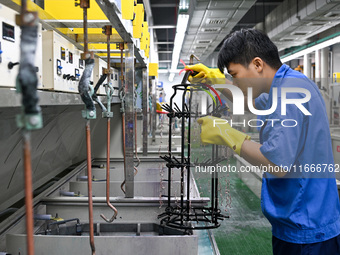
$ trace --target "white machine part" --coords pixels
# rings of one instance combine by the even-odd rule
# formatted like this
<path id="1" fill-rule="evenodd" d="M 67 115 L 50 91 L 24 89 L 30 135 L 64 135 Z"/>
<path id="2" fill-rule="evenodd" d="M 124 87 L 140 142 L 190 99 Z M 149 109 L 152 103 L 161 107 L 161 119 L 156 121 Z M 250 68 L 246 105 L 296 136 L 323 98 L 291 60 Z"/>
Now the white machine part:
<path id="1" fill-rule="evenodd" d="M 78 93 L 78 86 L 79 80 L 83 72 L 85 66 L 84 61 L 80 59 L 81 51 L 76 48 L 75 45 L 70 42 L 57 33 L 53 31 L 43 31 L 42 35 L 43 53 L 43 89 L 47 89 L 57 91 L 69 92 Z"/>
<path id="2" fill-rule="evenodd" d="M 0 77 L 3 77 L 0 80 L 0 87 L 9 87 L 14 88 L 16 85 L 16 78 L 18 74 L 19 69 L 20 49 L 20 39 L 21 31 L 20 27 L 16 25 L 15 19 L 15 15 L 19 13 L 1 4 L 0 5 Z M 41 24 L 39 24 L 38 34 L 38 38 L 36 56 L 35 62 L 37 69 L 38 84 L 38 88 L 41 88 L 42 84 L 42 45 Z"/>
<path id="3" fill-rule="evenodd" d="M 91 81 L 93 81 L 93 86 L 96 86 L 97 83 L 103 73 L 104 69 L 108 68 L 107 67 L 107 62 L 100 58 L 96 56 L 95 57 L 95 64 L 91 78 Z M 104 86 L 101 85 L 98 90 L 97 93 L 97 95 L 106 95 Z M 106 80 L 102 83 L 104 84 L 107 83 Z"/>
<path id="4" fill-rule="evenodd" d="M 118 96 L 119 88 L 119 71 L 117 69 L 113 69 L 113 73 L 111 77 L 112 85 L 112 86 L 114 89 L 114 94 L 112 95 L 117 96 Z"/>

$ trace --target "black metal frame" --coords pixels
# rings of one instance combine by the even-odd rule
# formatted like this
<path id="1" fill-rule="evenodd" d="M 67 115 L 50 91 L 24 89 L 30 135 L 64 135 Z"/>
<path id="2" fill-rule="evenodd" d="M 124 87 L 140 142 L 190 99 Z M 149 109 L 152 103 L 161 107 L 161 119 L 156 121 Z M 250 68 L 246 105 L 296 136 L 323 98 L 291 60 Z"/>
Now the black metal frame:
<path id="1" fill-rule="evenodd" d="M 159 156 L 167 162 L 166 165 L 168 168 L 168 195 L 164 196 L 168 198 L 167 202 L 167 206 L 164 213 L 160 214 L 157 218 L 161 218 L 161 225 L 166 225 L 170 227 L 187 230 L 200 229 L 210 229 L 219 227 L 220 225 L 219 221 L 229 217 L 221 214 L 221 211 L 218 207 L 218 174 L 213 172 L 211 179 L 211 205 L 206 207 L 202 206 L 198 207 L 191 206 L 190 197 L 190 168 L 192 165 L 190 159 L 191 139 L 190 135 L 191 127 L 191 123 L 190 119 L 192 114 L 191 110 L 192 86 L 190 90 L 191 84 L 186 84 L 186 81 L 190 73 L 187 72 L 183 79 L 182 84 L 173 86 L 174 92 L 170 99 L 170 105 L 166 104 L 161 107 L 165 110 L 168 111 L 169 123 L 168 155 Z M 172 123 L 174 118 L 178 118 L 182 120 L 181 135 L 181 158 L 179 159 L 172 155 Z M 176 171 L 174 168 L 180 169 L 181 173 L 180 188 L 181 186 L 180 197 L 180 205 L 175 207 L 171 205 L 171 179 L 172 171 Z M 179 108 L 177 104 L 173 102 L 174 97 L 176 96 L 178 91 L 182 91 L 182 109 Z M 212 154 L 212 162 L 218 160 L 218 155 L 216 155 L 218 149 L 216 145 L 213 145 Z M 186 200 L 184 197 L 184 170 L 187 174 L 187 189 Z M 189 119 L 188 124 L 188 141 L 186 145 L 185 141 L 185 119 Z M 186 93 L 190 91 L 190 95 L 188 105 L 185 102 Z M 188 155 L 185 158 L 185 146 L 187 146 Z"/>

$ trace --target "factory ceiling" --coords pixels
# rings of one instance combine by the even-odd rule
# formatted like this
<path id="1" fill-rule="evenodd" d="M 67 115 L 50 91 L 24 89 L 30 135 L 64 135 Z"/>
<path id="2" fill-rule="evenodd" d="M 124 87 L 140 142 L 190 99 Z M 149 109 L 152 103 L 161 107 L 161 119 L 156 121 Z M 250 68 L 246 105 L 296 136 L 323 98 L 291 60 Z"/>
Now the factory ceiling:
<path id="1" fill-rule="evenodd" d="M 264 17 L 279 5 L 284 0 L 252 0 L 236 1 L 196 0 L 190 1 L 190 7 L 189 11 L 190 17 L 187 32 L 184 41 L 180 58 L 189 63 L 189 56 L 193 53 L 199 56 L 202 61 L 217 49 L 227 34 L 234 30 L 245 28 L 253 27 L 257 24 L 264 21 Z M 157 38 L 156 49 L 158 49 L 159 63 L 159 67 L 163 69 L 170 69 L 174 39 L 175 39 L 178 8 L 179 0 L 149 0 L 152 12 L 154 30 Z"/>
<path id="2" fill-rule="evenodd" d="M 194 53 L 203 61 L 209 57 L 214 51 L 218 51 L 226 35 L 232 31 L 247 28 L 255 27 L 265 31 L 276 44 L 281 51 L 291 47 L 301 45 L 310 42 L 310 38 L 340 23 L 340 1 L 330 0 L 246 0 L 237 1 L 227 0 L 190 0 L 190 7 L 188 12 L 190 16 L 189 21 L 180 56 L 187 64 L 189 61 L 189 56 Z M 159 66 L 162 69 L 170 69 L 176 31 L 177 16 L 179 4 L 179 0 L 143 0 L 150 3 L 153 20 L 153 25 L 151 26 L 155 32 L 155 49 L 158 50 Z M 179 62 L 178 68 L 183 68 Z"/>

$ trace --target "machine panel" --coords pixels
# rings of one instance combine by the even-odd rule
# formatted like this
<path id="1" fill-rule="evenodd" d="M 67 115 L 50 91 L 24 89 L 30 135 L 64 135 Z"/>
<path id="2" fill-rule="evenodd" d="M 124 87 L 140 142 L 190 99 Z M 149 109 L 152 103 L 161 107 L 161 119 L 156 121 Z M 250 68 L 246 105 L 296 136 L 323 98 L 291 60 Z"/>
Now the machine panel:
<path id="1" fill-rule="evenodd" d="M 43 89 L 47 89 L 56 91 L 71 92 L 78 93 L 78 82 L 81 76 L 84 69 L 84 64 L 80 57 L 81 51 L 76 48 L 73 44 L 64 38 L 60 35 L 53 31 L 45 31 L 42 33 L 43 41 L 43 72 L 45 75 L 43 81 Z"/>
<path id="2" fill-rule="evenodd" d="M 15 16 L 17 12 L 5 6 L 0 4 L 0 77 L 6 77 L 6 79 L 0 79 L 0 87 L 10 87 L 14 88 L 16 83 L 16 78 L 19 70 L 20 48 L 20 37 L 21 31 L 20 27 L 16 25 L 15 20 Z M 38 81 L 38 88 L 41 88 L 42 84 L 42 46 L 41 26 L 39 23 L 38 41 L 35 64 L 36 62 Z"/>

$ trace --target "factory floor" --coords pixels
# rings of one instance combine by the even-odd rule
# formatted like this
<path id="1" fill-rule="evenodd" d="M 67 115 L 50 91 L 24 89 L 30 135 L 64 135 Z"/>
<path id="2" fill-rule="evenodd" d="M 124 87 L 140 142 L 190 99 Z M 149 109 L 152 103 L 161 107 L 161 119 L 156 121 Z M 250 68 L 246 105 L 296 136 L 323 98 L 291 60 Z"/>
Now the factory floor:
<path id="1" fill-rule="evenodd" d="M 260 199 L 238 178 L 237 173 L 230 173 L 229 176 L 221 176 L 220 180 L 222 196 L 226 196 L 225 192 L 226 188 L 226 179 L 229 179 L 230 183 L 229 188 L 229 193 L 231 200 L 231 204 L 226 208 L 226 200 L 222 198 L 221 210 L 230 217 L 221 222 L 221 226 L 213 231 L 216 242 L 221 255 L 268 255 L 272 254 L 271 237 L 271 225 L 261 212 L 261 208 Z M 198 178 L 197 183 L 200 190 L 204 196 L 209 196 L 210 194 L 208 187 L 210 187 L 210 183 L 204 180 L 204 178 Z M 230 159 L 228 163 L 236 165 L 235 159 Z"/>

